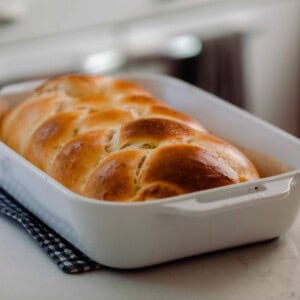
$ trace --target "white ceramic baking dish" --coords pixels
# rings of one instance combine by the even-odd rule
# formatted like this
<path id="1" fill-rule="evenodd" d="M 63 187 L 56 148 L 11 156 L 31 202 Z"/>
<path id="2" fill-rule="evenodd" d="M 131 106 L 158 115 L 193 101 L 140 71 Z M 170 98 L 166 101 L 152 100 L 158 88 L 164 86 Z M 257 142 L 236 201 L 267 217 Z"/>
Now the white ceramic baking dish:
<path id="1" fill-rule="evenodd" d="M 70 191 L 31 164 L 0 141 L 0 183 L 25 206 L 37 215 L 46 223 L 92 258 L 104 265 L 119 268 L 134 268 L 147 266 L 207 252 L 269 239 L 280 236 L 291 226 L 297 214 L 299 204 L 300 182 L 300 143 L 298 139 L 251 115 L 197 88 L 177 80 L 163 76 L 138 74 L 140 75 L 119 75 L 141 85 L 174 107 L 198 119 L 213 132 L 244 147 L 264 153 L 292 167 L 290 172 L 254 181 L 161 200 L 138 203 L 127 203 L 107 202 L 85 198 Z M 22 100 L 37 83 L 31 82 L 7 87 L 2 90 L 1 97 L 7 98 L 12 105 Z"/>

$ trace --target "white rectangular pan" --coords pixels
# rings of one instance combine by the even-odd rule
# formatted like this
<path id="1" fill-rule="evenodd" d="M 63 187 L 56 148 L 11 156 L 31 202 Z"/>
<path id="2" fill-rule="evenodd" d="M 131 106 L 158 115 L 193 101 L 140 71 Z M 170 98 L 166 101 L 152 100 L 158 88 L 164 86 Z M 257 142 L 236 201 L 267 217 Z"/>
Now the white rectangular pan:
<path id="1" fill-rule="evenodd" d="M 209 130 L 220 136 L 244 147 L 265 153 L 291 167 L 292 171 L 282 174 L 258 180 L 166 199 L 137 203 L 120 203 L 89 199 L 76 194 L 67 189 L 0 142 L 0 184 L 26 207 L 38 216 L 47 224 L 93 259 L 104 265 L 119 268 L 134 268 L 147 266 L 207 252 L 269 239 L 280 236 L 292 225 L 298 212 L 300 189 L 300 143 L 298 139 L 267 123 L 199 89 L 175 79 L 164 76 L 139 74 L 139 75 L 119 75 L 141 85 L 158 97 L 177 109 L 200 120 Z M 3 89 L 0 96 L 9 100 L 11 105 L 18 103 L 36 86 L 37 82 L 12 86 Z"/>

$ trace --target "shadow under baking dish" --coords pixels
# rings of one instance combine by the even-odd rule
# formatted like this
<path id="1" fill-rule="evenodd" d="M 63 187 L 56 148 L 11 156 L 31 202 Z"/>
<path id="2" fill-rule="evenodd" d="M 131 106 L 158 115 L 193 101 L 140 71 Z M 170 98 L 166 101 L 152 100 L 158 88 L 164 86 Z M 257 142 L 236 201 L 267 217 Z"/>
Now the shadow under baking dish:
<path id="1" fill-rule="evenodd" d="M 0 142 L 0 182 L 9 193 L 56 231 L 90 257 L 101 264 L 117 268 L 139 268 L 199 254 L 270 239 L 281 235 L 293 224 L 299 206 L 300 180 L 300 144 L 298 139 L 267 123 L 199 89 L 177 80 L 165 76 L 151 75 L 124 75 L 119 76 L 136 82 L 175 108 L 198 119 L 214 133 L 238 145 L 242 145 L 242 149 L 253 161 L 263 178 L 258 180 L 159 200 L 136 203 L 122 203 L 89 199 L 71 192 Z M 11 103 L 16 103 L 24 98 L 37 83 L 27 83 L 26 85 L 12 86 L 3 90 L 0 96 L 8 98 Z"/>

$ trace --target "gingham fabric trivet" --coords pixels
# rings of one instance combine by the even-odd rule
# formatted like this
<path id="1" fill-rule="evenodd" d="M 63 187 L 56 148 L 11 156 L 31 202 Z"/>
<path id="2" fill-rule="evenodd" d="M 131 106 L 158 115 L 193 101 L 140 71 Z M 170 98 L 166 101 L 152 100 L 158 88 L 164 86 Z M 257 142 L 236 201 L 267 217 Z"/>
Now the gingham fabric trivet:
<path id="1" fill-rule="evenodd" d="M 70 274 L 76 274 L 100 269 L 101 267 L 99 264 L 93 261 L 72 245 L 60 236 L 25 208 L 17 202 L 14 198 L 1 188 L 0 189 L 0 212 L 11 219 L 15 221 L 25 229 L 29 234 L 58 266 L 63 272 Z"/>

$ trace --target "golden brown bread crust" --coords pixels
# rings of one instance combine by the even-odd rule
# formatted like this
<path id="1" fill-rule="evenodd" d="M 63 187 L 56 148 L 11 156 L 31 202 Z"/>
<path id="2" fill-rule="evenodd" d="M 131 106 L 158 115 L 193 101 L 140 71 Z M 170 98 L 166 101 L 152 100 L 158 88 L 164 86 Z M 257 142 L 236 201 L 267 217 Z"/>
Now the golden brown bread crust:
<path id="1" fill-rule="evenodd" d="M 149 148 L 153 148 L 157 147 L 160 143 L 164 142 L 173 141 L 184 143 L 193 137 L 197 133 L 192 129 L 184 124 L 171 120 L 158 118 L 148 119 L 140 119 L 124 124 L 120 129 L 119 136 L 119 141 L 121 148 L 125 147 L 132 144 L 138 143 L 142 145 L 146 142 L 146 146 Z"/>
<path id="2" fill-rule="evenodd" d="M 106 77 L 87 75 L 69 75 L 51 79 L 36 89 L 29 98 L 6 115 L 1 124 L 0 131 L 0 138 L 11 147 L 44 171 L 67 187 L 76 192 L 89 197 L 112 201 L 140 201 L 162 198 L 241 182 L 258 178 L 257 172 L 253 164 L 234 146 L 211 134 L 197 121 L 181 113 L 174 110 L 142 88 L 130 82 Z"/>
<path id="3" fill-rule="evenodd" d="M 1 121 L 8 109 L 8 106 L 6 101 L 2 99 L 0 99 L 0 121 Z"/>
<path id="4" fill-rule="evenodd" d="M 49 170 L 49 174 L 56 179 L 72 190 L 81 193 L 85 181 L 91 170 L 97 165 L 101 158 L 105 153 L 105 148 L 104 148 L 107 131 L 96 130 L 98 131 L 91 131 L 77 136 L 63 146 L 55 158 Z"/>
<path id="5" fill-rule="evenodd" d="M 222 161 L 217 159 L 209 152 L 197 146 L 193 145 L 176 144 L 155 149 L 151 154 L 144 164 L 143 172 L 140 179 L 140 185 L 143 186 L 157 182 L 162 182 L 170 184 L 179 188 L 185 193 L 197 191 L 230 184 L 234 183 L 238 181 L 238 174 L 228 165 Z"/>
<path id="6" fill-rule="evenodd" d="M 137 150 L 125 150 L 114 153 L 104 159 L 90 176 L 87 181 L 86 186 L 83 193 L 89 197 L 110 200 L 125 201 L 134 197 L 136 190 L 136 174 L 140 164 L 143 160 L 145 156 L 145 151 L 139 149 Z"/>
<path id="7" fill-rule="evenodd" d="M 81 114 L 78 112 L 63 112 L 55 115 L 49 118 L 36 129 L 31 137 L 28 142 L 24 152 L 25 157 L 32 162 L 42 170 L 47 171 L 48 167 L 51 163 L 51 160 L 54 156 L 60 149 L 63 144 L 73 137 L 77 119 Z"/>

